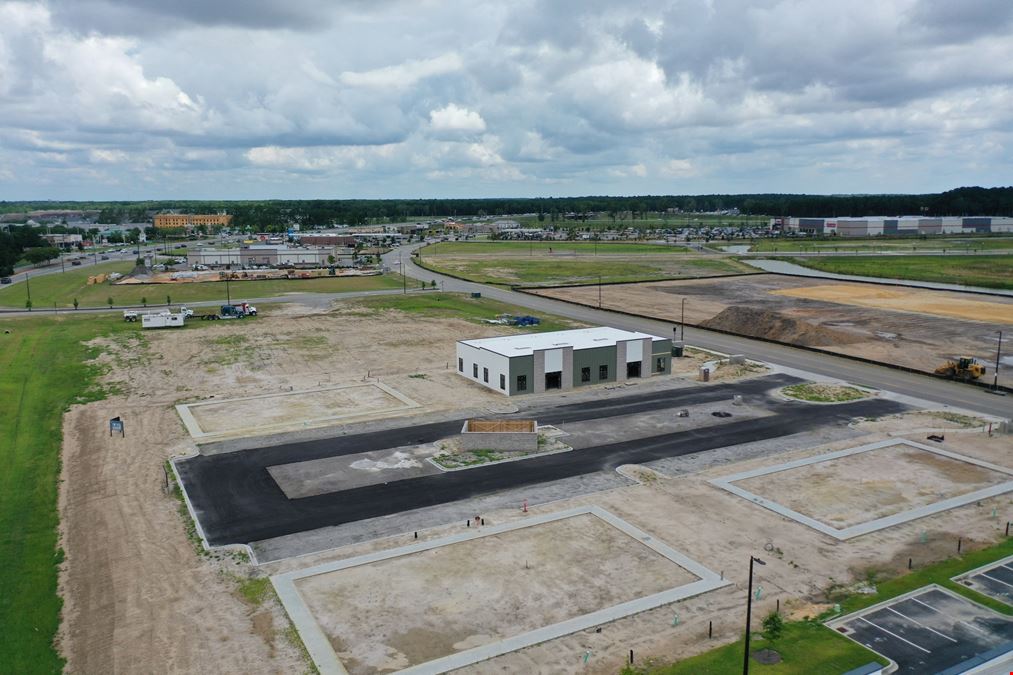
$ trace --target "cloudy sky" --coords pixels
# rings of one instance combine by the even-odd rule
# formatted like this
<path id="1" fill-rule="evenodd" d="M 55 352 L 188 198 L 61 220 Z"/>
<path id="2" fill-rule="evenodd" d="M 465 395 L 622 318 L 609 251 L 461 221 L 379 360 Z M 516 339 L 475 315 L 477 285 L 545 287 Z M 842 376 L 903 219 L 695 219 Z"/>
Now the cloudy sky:
<path id="1" fill-rule="evenodd" d="M 577 0 L 63 0 L 0 2 L 0 199 L 64 199 L 534 196 L 730 192 L 927 192 L 967 185 L 1013 184 L 1013 3 L 1009 0 Z"/>

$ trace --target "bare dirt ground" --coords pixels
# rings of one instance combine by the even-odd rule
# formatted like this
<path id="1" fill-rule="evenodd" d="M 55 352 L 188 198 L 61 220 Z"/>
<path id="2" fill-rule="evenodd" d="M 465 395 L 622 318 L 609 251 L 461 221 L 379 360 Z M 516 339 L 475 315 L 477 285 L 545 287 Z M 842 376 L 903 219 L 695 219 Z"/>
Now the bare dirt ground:
<path id="1" fill-rule="evenodd" d="M 735 482 L 738 486 L 834 527 L 843 528 L 933 503 L 1013 479 L 1010 475 L 905 445 L 896 445 Z"/>
<path id="2" fill-rule="evenodd" d="M 60 490 L 61 544 L 67 555 L 60 576 L 60 593 L 65 601 L 58 645 L 71 673 L 161 672 L 288 673 L 305 671 L 308 666 L 287 635 L 288 620 L 273 598 L 256 605 L 241 598 L 236 580 L 260 573 L 241 558 L 223 554 L 204 558 L 187 536 L 178 501 L 163 490 L 163 464 L 171 456 L 195 451 L 173 406 L 181 400 L 238 397 L 362 381 L 374 354 L 383 353 L 383 370 L 369 373 L 431 409 L 503 404 L 502 396 L 468 384 L 446 368 L 453 357 L 455 340 L 504 334 L 512 330 L 454 320 L 433 320 L 391 312 L 366 317 L 361 311 L 322 313 L 288 305 L 254 321 L 212 323 L 182 330 L 141 334 L 115 341 L 96 341 L 105 351 L 98 361 L 108 370 L 103 382 L 117 393 L 106 400 L 72 408 L 64 417 L 63 471 Z M 120 415 L 126 425 L 126 439 L 109 437 L 107 422 Z"/>
<path id="3" fill-rule="evenodd" d="M 855 437 L 787 453 L 765 454 L 759 458 L 671 478 L 638 465 L 621 467 L 625 474 L 643 477 L 642 484 L 563 500 L 530 508 L 533 515 L 594 503 L 732 580 L 735 585 L 602 626 L 600 631 L 586 630 L 460 670 L 465 673 L 514 672 L 547 673 L 569 672 L 614 673 L 622 668 L 630 648 L 636 651 L 638 664 L 651 658 L 668 663 L 740 638 L 748 555 L 760 555 L 768 564 L 758 572 L 756 583 L 763 588 L 761 599 L 754 604 L 754 616 L 764 616 L 780 599 L 782 609 L 795 618 L 815 615 L 832 604 L 828 591 L 866 580 L 873 569 L 880 576 L 904 573 L 910 556 L 916 566 L 954 556 L 958 537 L 963 539 L 964 551 L 1002 540 L 1005 521 L 1013 518 L 1013 501 L 1008 494 L 843 542 L 830 538 L 708 484 L 717 476 L 881 440 L 894 433 L 923 443 L 928 429 L 945 429 L 944 449 L 1008 466 L 1013 455 L 1013 436 L 989 436 L 935 414 L 913 413 L 854 423 Z M 413 542 L 411 533 L 263 566 L 271 574 Z M 421 577 L 438 574 L 451 578 L 487 567 L 485 555 L 414 571 Z M 527 518 L 519 508 L 481 514 L 490 525 Z M 460 531 L 461 523 L 419 532 L 421 541 Z M 531 602 L 515 620 L 522 620 L 525 612 L 543 611 Z M 354 657 L 369 645 L 345 646 Z M 713 621 L 714 639 L 707 640 L 708 621 Z M 592 568 L 597 564 L 589 559 L 577 564 Z M 592 653 L 586 666 L 581 659 L 588 650 Z M 564 593 L 545 600 L 560 603 Z"/>
<path id="4" fill-rule="evenodd" d="M 354 675 L 400 669 L 685 584 L 697 577 L 592 514 L 580 516 L 473 540 L 420 553 L 302 579 L 296 585 L 347 670 Z"/>
<path id="5" fill-rule="evenodd" d="M 291 424 L 295 420 L 307 422 L 323 422 L 329 419 L 356 417 L 385 412 L 404 411 L 413 405 L 401 400 L 375 383 L 363 383 L 294 393 L 199 404 L 187 407 L 204 433 L 213 434 L 245 433 L 252 428 L 260 428 Z"/>
<path id="6" fill-rule="evenodd" d="M 781 290 L 774 293 L 789 296 L 859 306 L 913 312 L 978 321 L 983 321 L 1008 324 L 1013 323 L 1013 305 L 1004 303 L 969 299 L 964 294 L 904 288 L 886 288 L 855 283 L 840 283 Z"/>
<path id="7" fill-rule="evenodd" d="M 826 282 L 814 287 L 811 279 L 765 274 L 709 280 L 665 281 L 615 285 L 604 287 L 603 306 L 678 322 L 684 297 L 687 323 L 701 324 L 734 307 L 745 307 L 770 319 L 759 328 L 778 332 L 762 336 L 793 344 L 812 344 L 826 350 L 930 371 L 951 357 L 973 356 L 989 365 L 995 357 L 997 329 L 1013 320 L 1013 299 L 992 296 L 986 301 L 974 294 L 890 287 L 846 282 Z M 537 294 L 598 306 L 597 287 L 542 289 Z M 717 327 L 750 336 L 758 326 L 756 316 L 743 316 L 739 322 L 726 313 Z"/>

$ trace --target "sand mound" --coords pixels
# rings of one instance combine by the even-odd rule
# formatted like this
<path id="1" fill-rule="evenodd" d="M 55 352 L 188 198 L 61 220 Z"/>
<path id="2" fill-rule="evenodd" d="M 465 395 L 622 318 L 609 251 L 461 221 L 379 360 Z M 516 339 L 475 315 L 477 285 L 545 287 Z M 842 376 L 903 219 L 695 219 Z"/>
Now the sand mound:
<path id="1" fill-rule="evenodd" d="M 700 323 L 700 327 L 718 329 L 752 337 L 758 337 L 805 346 L 840 345 L 863 341 L 862 337 L 840 331 L 830 329 L 804 321 L 789 317 L 777 312 L 766 311 L 745 306 L 730 306 L 712 318 Z"/>

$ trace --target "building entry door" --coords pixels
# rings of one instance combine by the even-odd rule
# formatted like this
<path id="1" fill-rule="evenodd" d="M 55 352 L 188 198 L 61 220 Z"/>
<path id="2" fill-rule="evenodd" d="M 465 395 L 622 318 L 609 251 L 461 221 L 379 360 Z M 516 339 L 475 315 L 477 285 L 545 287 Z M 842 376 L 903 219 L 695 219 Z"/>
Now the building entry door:
<path id="1" fill-rule="evenodd" d="M 627 362 L 627 378 L 637 378 L 641 377 L 641 368 L 642 364 L 639 360 L 634 362 Z"/>
<path id="2" fill-rule="evenodd" d="M 546 390 L 553 389 L 561 389 L 561 379 L 562 373 L 558 371 L 545 374 L 545 386 Z"/>

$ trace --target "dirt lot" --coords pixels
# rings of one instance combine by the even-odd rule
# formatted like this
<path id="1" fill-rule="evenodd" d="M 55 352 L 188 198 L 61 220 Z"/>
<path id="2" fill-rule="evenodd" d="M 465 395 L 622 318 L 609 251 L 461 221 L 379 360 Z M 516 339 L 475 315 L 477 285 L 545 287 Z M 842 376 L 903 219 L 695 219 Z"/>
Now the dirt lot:
<path id="1" fill-rule="evenodd" d="M 712 320 L 716 328 L 847 354 L 929 371 L 955 356 L 973 356 L 990 365 L 995 357 L 997 330 L 1013 320 L 1013 299 L 950 292 L 910 289 L 844 282 L 826 282 L 813 287 L 811 279 L 764 274 L 708 280 L 654 282 L 606 286 L 603 293 L 603 306 L 679 322 L 684 296 L 687 323 L 698 324 Z M 598 288 L 547 288 L 538 294 L 598 306 Z M 1000 383 L 1010 384 L 1007 373 L 1000 372 Z"/>
<path id="2" fill-rule="evenodd" d="M 403 413 L 415 406 L 414 402 L 399 397 L 396 391 L 378 383 L 368 382 L 313 390 L 189 405 L 185 406 L 198 423 L 202 433 L 219 435 L 236 434 L 247 435 L 251 429 L 262 430 L 269 428 L 314 424 L 334 424 L 337 419 L 347 419 L 393 412 Z"/>
<path id="3" fill-rule="evenodd" d="M 864 284 L 851 284 L 841 283 L 782 290 L 774 293 L 787 296 L 881 309 L 897 310 L 994 323 L 1013 324 L 1013 304 L 970 299 L 962 294 L 903 288 L 886 288 Z"/>
<path id="4" fill-rule="evenodd" d="M 855 437 L 777 454 L 790 445 L 780 440 L 760 457 L 674 478 L 633 466 L 619 467 L 624 474 L 644 477 L 642 484 L 531 507 L 530 513 L 537 514 L 591 504 L 598 505 L 732 580 L 735 585 L 607 624 L 600 631 L 587 630 L 462 669 L 463 673 L 514 672 L 570 672 L 579 667 L 590 673 L 616 673 L 632 648 L 640 659 L 657 658 L 665 662 L 686 657 L 740 637 L 747 568 L 742 562 L 751 554 L 762 556 L 768 564 L 758 573 L 757 584 L 763 588 L 762 600 L 754 604 L 754 616 L 766 615 L 779 599 L 783 610 L 796 618 L 811 616 L 828 607 L 824 590 L 865 580 L 869 569 L 888 575 L 903 573 L 911 556 L 917 565 L 953 556 L 958 536 L 966 550 L 1002 539 L 1004 523 L 1013 517 L 1013 501 L 1007 494 L 844 542 L 835 540 L 708 484 L 710 478 L 884 439 L 889 432 L 923 442 L 928 429 L 945 428 L 944 449 L 1008 466 L 1013 450 L 1013 438 L 972 431 L 960 423 L 920 412 L 854 423 Z M 412 543 L 411 534 L 265 565 L 270 574 Z M 498 560 L 497 554 L 454 561 L 446 559 L 410 571 L 419 578 L 467 576 L 488 568 L 485 560 Z M 481 514 L 490 525 L 528 517 L 518 509 Z M 419 532 L 423 540 L 458 532 L 459 524 Z M 529 602 L 515 620 L 523 620 L 526 612 L 548 611 L 542 603 Z M 480 623 L 488 608 L 479 606 L 473 614 L 462 615 Z M 706 640 L 708 620 L 714 623 L 714 640 Z M 565 592 L 546 598 L 546 604 L 559 603 Z M 364 612 L 351 612 L 341 620 L 347 624 Z M 355 655 L 370 646 L 343 646 Z M 588 649 L 592 655 L 586 667 L 581 666 L 581 658 Z M 480 631 L 468 629 L 458 634 L 466 637 Z"/>
<path id="5" fill-rule="evenodd" d="M 697 577 L 593 515 L 582 515 L 371 564 L 305 578 L 296 584 L 347 670 L 354 675 L 403 668 L 695 581 Z"/>
<path id="6" fill-rule="evenodd" d="M 74 407 L 66 414 L 60 501 L 61 545 L 67 554 L 59 584 L 64 606 L 59 645 L 70 673 L 151 672 L 293 673 L 307 668 L 286 634 L 287 618 L 273 599 L 257 605 L 241 599 L 236 579 L 256 572 L 238 556 L 201 557 L 186 535 L 177 500 L 163 490 L 163 464 L 168 457 L 195 449 L 173 406 L 181 400 L 209 400 L 211 396 L 231 398 L 363 381 L 370 355 L 384 349 L 384 369 L 369 373 L 431 410 L 461 408 L 463 386 L 470 406 L 503 405 L 502 397 L 479 386 L 465 383 L 446 367 L 453 358 L 455 340 L 504 334 L 512 329 L 452 320 L 433 320 L 391 312 L 369 316 L 359 312 L 312 313 L 296 304 L 250 322 L 215 322 L 184 330 L 137 333 L 135 338 L 103 342 L 105 352 L 99 360 L 108 370 L 104 384 L 118 393 L 104 401 Z M 121 415 L 126 426 L 126 439 L 108 437 L 107 421 Z"/>
<path id="7" fill-rule="evenodd" d="M 1013 480 L 1012 476 L 906 445 L 895 445 L 736 482 L 738 486 L 834 527 L 843 528 L 937 502 L 989 486 Z"/>
<path id="8" fill-rule="evenodd" d="M 105 401 L 74 407 L 66 414 L 61 488 L 61 546 L 66 552 L 59 588 L 65 602 L 59 644 L 69 672 L 194 672 L 291 673 L 308 669 L 289 637 L 287 620 L 274 600 L 257 603 L 242 598 L 236 580 L 410 543 L 412 533 L 253 569 L 238 556 L 201 557 L 188 537 L 177 500 L 163 491 L 165 458 L 194 449 L 173 407 L 180 400 L 208 400 L 211 395 L 231 398 L 363 381 L 372 354 L 384 349 L 384 369 L 369 373 L 431 410 L 503 404 L 502 396 L 463 382 L 446 366 L 453 358 L 453 340 L 503 334 L 507 329 L 453 320 L 433 320 L 390 312 L 373 316 L 350 312 L 314 315 L 294 305 L 252 322 L 215 323 L 180 331 L 138 334 L 136 339 L 105 343 L 106 385 L 119 392 Z M 593 651 L 586 672 L 615 673 L 632 647 L 642 657 L 680 658 L 738 637 L 747 555 L 775 547 L 758 581 L 766 589 L 755 615 L 771 610 L 776 599 L 818 601 L 822 587 L 861 576 L 870 565 L 900 571 L 912 555 L 918 563 L 951 555 L 958 534 L 968 548 L 997 539 L 1013 508 L 1007 495 L 840 544 L 707 484 L 708 478 L 751 467 L 748 462 L 678 478 L 656 477 L 646 483 L 530 508 L 536 514 L 587 504 L 597 504 L 731 579 L 737 585 L 609 624 L 599 633 L 586 631 L 514 653 L 467 670 L 471 672 L 564 672 L 576 669 L 585 650 Z M 958 423 L 919 417 L 865 422 L 856 428 L 863 436 L 844 443 L 819 445 L 798 455 L 848 447 L 882 438 L 888 433 L 946 425 L 948 449 L 1005 465 L 1013 451 L 1010 437 L 986 438 L 984 433 L 957 433 Z M 437 568 L 445 578 L 490 571 L 480 557 L 444 563 Z M 524 621 L 524 613 L 549 613 L 560 603 L 558 594 L 524 608 L 514 620 Z M 525 518 L 519 509 L 482 513 L 489 524 Z M 107 420 L 119 414 L 126 422 L 126 439 L 108 437 Z M 424 539 L 455 532 L 459 524 L 418 533 Z M 606 585 L 609 593 L 634 589 L 629 580 Z M 714 620 L 715 640 L 705 640 L 707 620 Z M 460 637 L 489 633 L 468 628 Z M 494 567 L 489 576 L 513 578 Z M 769 464 L 778 444 L 759 463 Z M 587 565 L 588 573 L 599 565 L 597 558 Z"/>

